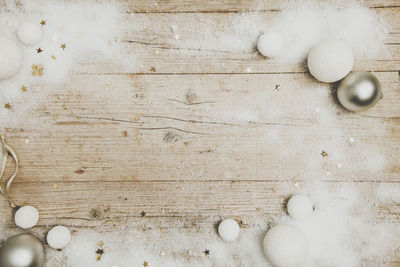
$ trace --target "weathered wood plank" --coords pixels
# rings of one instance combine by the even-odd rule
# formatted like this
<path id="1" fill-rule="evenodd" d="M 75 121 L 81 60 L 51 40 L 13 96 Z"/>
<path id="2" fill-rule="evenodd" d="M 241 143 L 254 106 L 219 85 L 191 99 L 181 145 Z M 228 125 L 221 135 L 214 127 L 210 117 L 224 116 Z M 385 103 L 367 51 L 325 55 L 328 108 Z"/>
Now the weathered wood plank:
<path id="1" fill-rule="evenodd" d="M 304 4 L 304 1 L 298 0 L 288 0 L 284 1 L 274 0 L 265 0 L 261 1 L 257 0 L 231 0 L 227 1 L 209 0 L 199 2 L 199 1 L 188 0 L 176 1 L 157 1 L 143 0 L 139 1 L 125 0 L 121 2 L 124 2 L 131 12 L 142 12 L 146 13 L 151 12 L 166 12 L 170 13 L 185 12 L 235 12 L 269 10 L 278 10 L 282 8 L 282 6 Z M 392 6 L 393 7 L 400 7 L 398 1 L 394 0 L 369 0 L 365 1 L 360 1 L 362 5 L 374 8 L 379 8 Z M 348 5 L 347 1 L 336 1 L 330 0 L 325 2 L 334 2 L 335 4 L 344 6 Z"/>
<path id="2" fill-rule="evenodd" d="M 89 55 L 80 59 L 79 64 L 75 69 L 79 72 L 94 73 L 211 73 L 256 73 L 307 72 L 305 64 L 290 64 L 277 62 L 272 59 L 263 58 L 254 47 L 257 40 L 256 35 L 253 40 L 246 36 L 240 35 L 236 36 L 235 21 L 239 20 L 248 21 L 259 21 L 250 27 L 259 27 L 259 32 L 264 31 L 260 21 L 271 22 L 279 16 L 279 12 L 264 12 L 255 14 L 237 14 L 233 13 L 223 14 L 214 13 L 200 14 L 189 14 L 185 13 L 173 14 L 122 14 L 123 27 L 120 38 L 121 43 L 117 44 L 127 52 L 126 58 L 132 58 L 132 64 L 123 65 L 111 59 L 101 58 L 94 58 Z M 396 8 L 384 8 L 376 10 L 377 14 L 384 20 L 389 21 L 388 26 L 389 35 L 387 43 L 387 52 L 382 54 L 378 60 L 366 60 L 358 58 L 355 64 L 355 70 L 394 71 L 400 70 L 400 43 L 399 39 L 400 25 L 400 19 Z M 171 28 L 172 24 L 180 38 L 175 38 L 175 34 Z M 232 40 L 233 36 L 239 40 Z"/>
<path id="3" fill-rule="evenodd" d="M 400 133 L 400 108 L 397 104 L 400 100 L 398 73 L 376 73 L 383 85 L 384 98 L 377 106 L 367 112 L 357 114 L 347 112 L 339 107 L 328 89 L 305 74 L 219 75 L 74 75 L 65 86 L 55 88 L 48 99 L 32 94 L 32 101 L 37 101 L 39 106 L 38 113 L 53 123 L 42 130 L 37 128 L 9 129 L 9 141 L 19 153 L 21 162 L 20 181 L 117 181 L 176 180 L 287 179 L 291 178 L 368 181 L 374 180 L 395 181 L 400 179 L 398 146 Z M 356 145 L 352 146 L 346 141 L 351 137 L 356 138 Z M 323 149 L 331 155 L 324 159 L 320 154 Z M 276 84 L 280 84 L 279 91 L 274 89 Z M 24 143 L 27 137 L 29 144 Z"/>
<path id="4" fill-rule="evenodd" d="M 217 223 L 223 217 L 237 218 L 250 225 L 258 222 L 262 218 L 267 219 L 283 213 L 286 199 L 295 192 L 302 192 L 311 186 L 310 182 L 298 180 L 296 185 L 293 181 L 202 181 L 168 181 L 132 182 L 75 182 L 45 183 L 41 182 L 27 183 L 15 183 L 12 190 L 12 195 L 18 205 L 29 204 L 38 208 L 41 214 L 39 226 L 57 223 L 78 227 L 84 223 L 84 227 L 91 227 L 102 226 L 102 231 L 109 231 L 113 226 L 114 222 L 125 223 L 142 217 L 141 212 L 147 213 L 143 219 L 157 217 L 161 218 L 168 217 L 180 221 L 190 220 L 201 225 Z M 398 224 L 400 217 L 400 203 L 378 198 L 375 192 L 378 183 L 374 182 L 356 183 L 333 183 L 329 181 L 323 184 L 334 191 L 343 186 L 352 187 L 367 202 L 363 202 L 364 207 L 370 205 L 373 212 L 370 219 L 370 223 L 391 223 Z M 10 209 L 3 197 L 0 202 L 0 213 L 10 215 Z M 388 183 L 391 187 L 400 189 L 400 183 Z M 11 218 L 8 223 L 12 225 Z"/>

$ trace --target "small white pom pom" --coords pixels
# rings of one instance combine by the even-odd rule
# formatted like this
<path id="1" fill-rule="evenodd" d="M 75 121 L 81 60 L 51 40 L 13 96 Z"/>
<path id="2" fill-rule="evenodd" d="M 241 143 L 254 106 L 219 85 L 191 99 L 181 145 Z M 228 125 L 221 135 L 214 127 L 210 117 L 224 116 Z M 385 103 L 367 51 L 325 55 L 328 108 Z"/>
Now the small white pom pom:
<path id="1" fill-rule="evenodd" d="M 352 50 L 350 46 L 343 41 L 337 40 L 328 40 L 320 43 L 313 47 L 310 51 L 308 57 L 308 67 L 310 72 L 317 80 L 328 83 L 335 82 L 345 77 L 353 68 L 354 62 L 354 58 Z"/>
<path id="2" fill-rule="evenodd" d="M 229 219 L 225 219 L 219 224 L 218 228 L 218 232 L 221 238 L 225 241 L 231 242 L 236 240 L 239 234 L 240 229 L 238 224 L 235 220 Z"/>
<path id="3" fill-rule="evenodd" d="M 37 223 L 39 219 L 39 214 L 36 208 L 35 208 L 31 206 L 23 206 L 18 209 L 15 214 L 14 220 L 17 226 L 18 226 L 25 229 L 34 227 Z"/>
<path id="4" fill-rule="evenodd" d="M 42 39 L 43 35 L 42 34 L 42 29 L 40 25 L 29 22 L 28 22 L 21 24 L 18 28 L 17 33 L 18 39 L 24 44 L 30 46 L 39 43 Z"/>
<path id="5" fill-rule="evenodd" d="M 291 225 L 281 224 L 283 225 L 278 225 L 270 229 L 266 234 L 263 242 L 264 252 L 266 257 L 270 262 L 276 266 L 281 267 L 292 267 L 299 266 L 305 259 L 307 255 L 308 247 L 308 243 L 304 233 L 297 228 Z"/>
<path id="6" fill-rule="evenodd" d="M 281 35 L 275 32 L 266 32 L 259 37 L 257 45 L 258 50 L 263 56 L 268 57 L 274 57 L 278 56 L 282 49 L 283 42 L 282 39 Z"/>
<path id="7" fill-rule="evenodd" d="M 49 246 L 55 249 L 61 249 L 67 246 L 71 239 L 71 234 L 68 228 L 64 226 L 55 226 L 48 232 L 47 237 L 47 242 Z"/>
<path id="8" fill-rule="evenodd" d="M 0 80 L 9 78 L 15 75 L 20 69 L 22 65 L 23 56 L 21 51 L 17 44 L 12 40 L 4 37 L 0 37 L 0 62 L 3 62 L 0 66 Z"/>
<path id="9" fill-rule="evenodd" d="M 287 204 L 287 208 L 289 215 L 293 218 L 298 220 L 302 220 L 307 218 L 312 215 L 313 209 L 313 205 L 311 201 L 308 197 L 304 195 L 299 194 L 291 197 Z"/>

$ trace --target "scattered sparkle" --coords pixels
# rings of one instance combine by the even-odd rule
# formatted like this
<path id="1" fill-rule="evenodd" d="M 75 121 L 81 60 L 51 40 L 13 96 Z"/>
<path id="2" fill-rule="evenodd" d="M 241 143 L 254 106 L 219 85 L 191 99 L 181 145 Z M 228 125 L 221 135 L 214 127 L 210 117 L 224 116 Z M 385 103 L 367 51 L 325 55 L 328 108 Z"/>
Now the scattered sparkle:
<path id="1" fill-rule="evenodd" d="M 322 157 L 327 157 L 328 155 L 328 153 L 324 151 L 321 152 Z"/>
<path id="2" fill-rule="evenodd" d="M 12 106 L 8 103 L 7 102 L 4 106 L 4 108 L 11 110 L 12 108 Z"/>
<path id="3" fill-rule="evenodd" d="M 66 44 L 64 43 L 62 43 L 60 47 L 60 48 L 64 50 L 66 48 Z"/>
<path id="4" fill-rule="evenodd" d="M 149 265 L 150 264 L 146 261 L 144 261 L 143 265 L 144 267 L 148 267 Z"/>
<path id="5" fill-rule="evenodd" d="M 205 255 L 209 255 L 210 254 L 210 250 L 206 249 L 204 252 Z"/>
<path id="6" fill-rule="evenodd" d="M 43 26 L 47 25 L 46 24 L 46 20 L 43 20 L 39 23 Z"/>
<path id="7" fill-rule="evenodd" d="M 40 53 L 44 51 L 39 47 L 40 48 L 36 49 L 37 53 Z"/>
<path id="8" fill-rule="evenodd" d="M 26 92 L 27 91 L 27 87 L 26 86 L 22 86 L 21 89 L 22 92 Z"/>
<path id="9" fill-rule="evenodd" d="M 336 164 L 336 167 L 340 169 L 342 168 L 342 162 L 341 164 L 340 162 Z"/>
<path id="10" fill-rule="evenodd" d="M 349 137 L 348 140 L 347 140 L 350 145 L 354 145 L 356 142 L 355 138 L 353 137 Z"/>
<path id="11" fill-rule="evenodd" d="M 143 218 L 146 214 L 143 210 L 140 214 Z"/>
<path id="12" fill-rule="evenodd" d="M 249 73 L 253 70 L 249 67 L 247 69 L 246 67 L 246 72 Z"/>
<path id="13" fill-rule="evenodd" d="M 103 247 L 104 244 L 101 240 L 99 243 L 98 241 L 98 246 L 101 247 Z"/>
<path id="14" fill-rule="evenodd" d="M 150 70 L 152 72 L 156 72 L 156 69 L 153 65 Z"/>
<path id="15" fill-rule="evenodd" d="M 24 138 L 24 143 L 27 144 L 29 144 L 30 141 L 27 137 L 25 140 Z"/>
<path id="16" fill-rule="evenodd" d="M 280 89 L 280 84 L 276 84 L 275 86 L 275 90 L 279 91 Z"/>

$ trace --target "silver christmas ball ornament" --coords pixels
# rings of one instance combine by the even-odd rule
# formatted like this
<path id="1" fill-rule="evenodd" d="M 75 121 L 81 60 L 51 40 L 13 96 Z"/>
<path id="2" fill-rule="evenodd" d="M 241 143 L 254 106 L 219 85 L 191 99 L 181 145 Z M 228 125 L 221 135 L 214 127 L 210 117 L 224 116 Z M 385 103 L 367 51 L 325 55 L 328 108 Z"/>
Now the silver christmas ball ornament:
<path id="1" fill-rule="evenodd" d="M 374 106 L 383 96 L 381 90 L 381 86 L 379 80 L 372 73 L 366 72 L 352 72 L 343 79 L 339 85 L 336 92 L 338 100 L 342 106 L 351 111 L 357 112 L 366 110 Z"/>
<path id="2" fill-rule="evenodd" d="M 21 234 L 10 238 L 4 242 L 0 249 L 0 267 L 44 267 L 45 259 L 45 253 L 44 248 L 41 242 L 35 237 L 29 234 Z"/>

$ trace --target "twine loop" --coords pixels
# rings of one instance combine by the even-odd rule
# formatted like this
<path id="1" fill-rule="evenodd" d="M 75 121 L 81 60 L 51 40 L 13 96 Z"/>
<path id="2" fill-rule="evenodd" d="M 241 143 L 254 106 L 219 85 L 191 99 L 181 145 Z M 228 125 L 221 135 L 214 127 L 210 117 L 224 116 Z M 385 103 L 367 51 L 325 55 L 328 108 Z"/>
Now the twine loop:
<path id="1" fill-rule="evenodd" d="M 17 206 L 13 201 L 9 194 L 9 191 L 12 183 L 17 174 L 19 166 L 18 159 L 14 149 L 5 142 L 5 136 L 1 134 L 1 153 L 2 153 L 0 169 L 0 191 L 5 197 L 9 203 L 12 208 L 16 208 Z M 5 184 L 2 183 L 3 177 L 6 167 L 8 156 L 9 155 L 14 159 L 15 163 L 15 169 L 12 175 L 6 180 Z"/>

